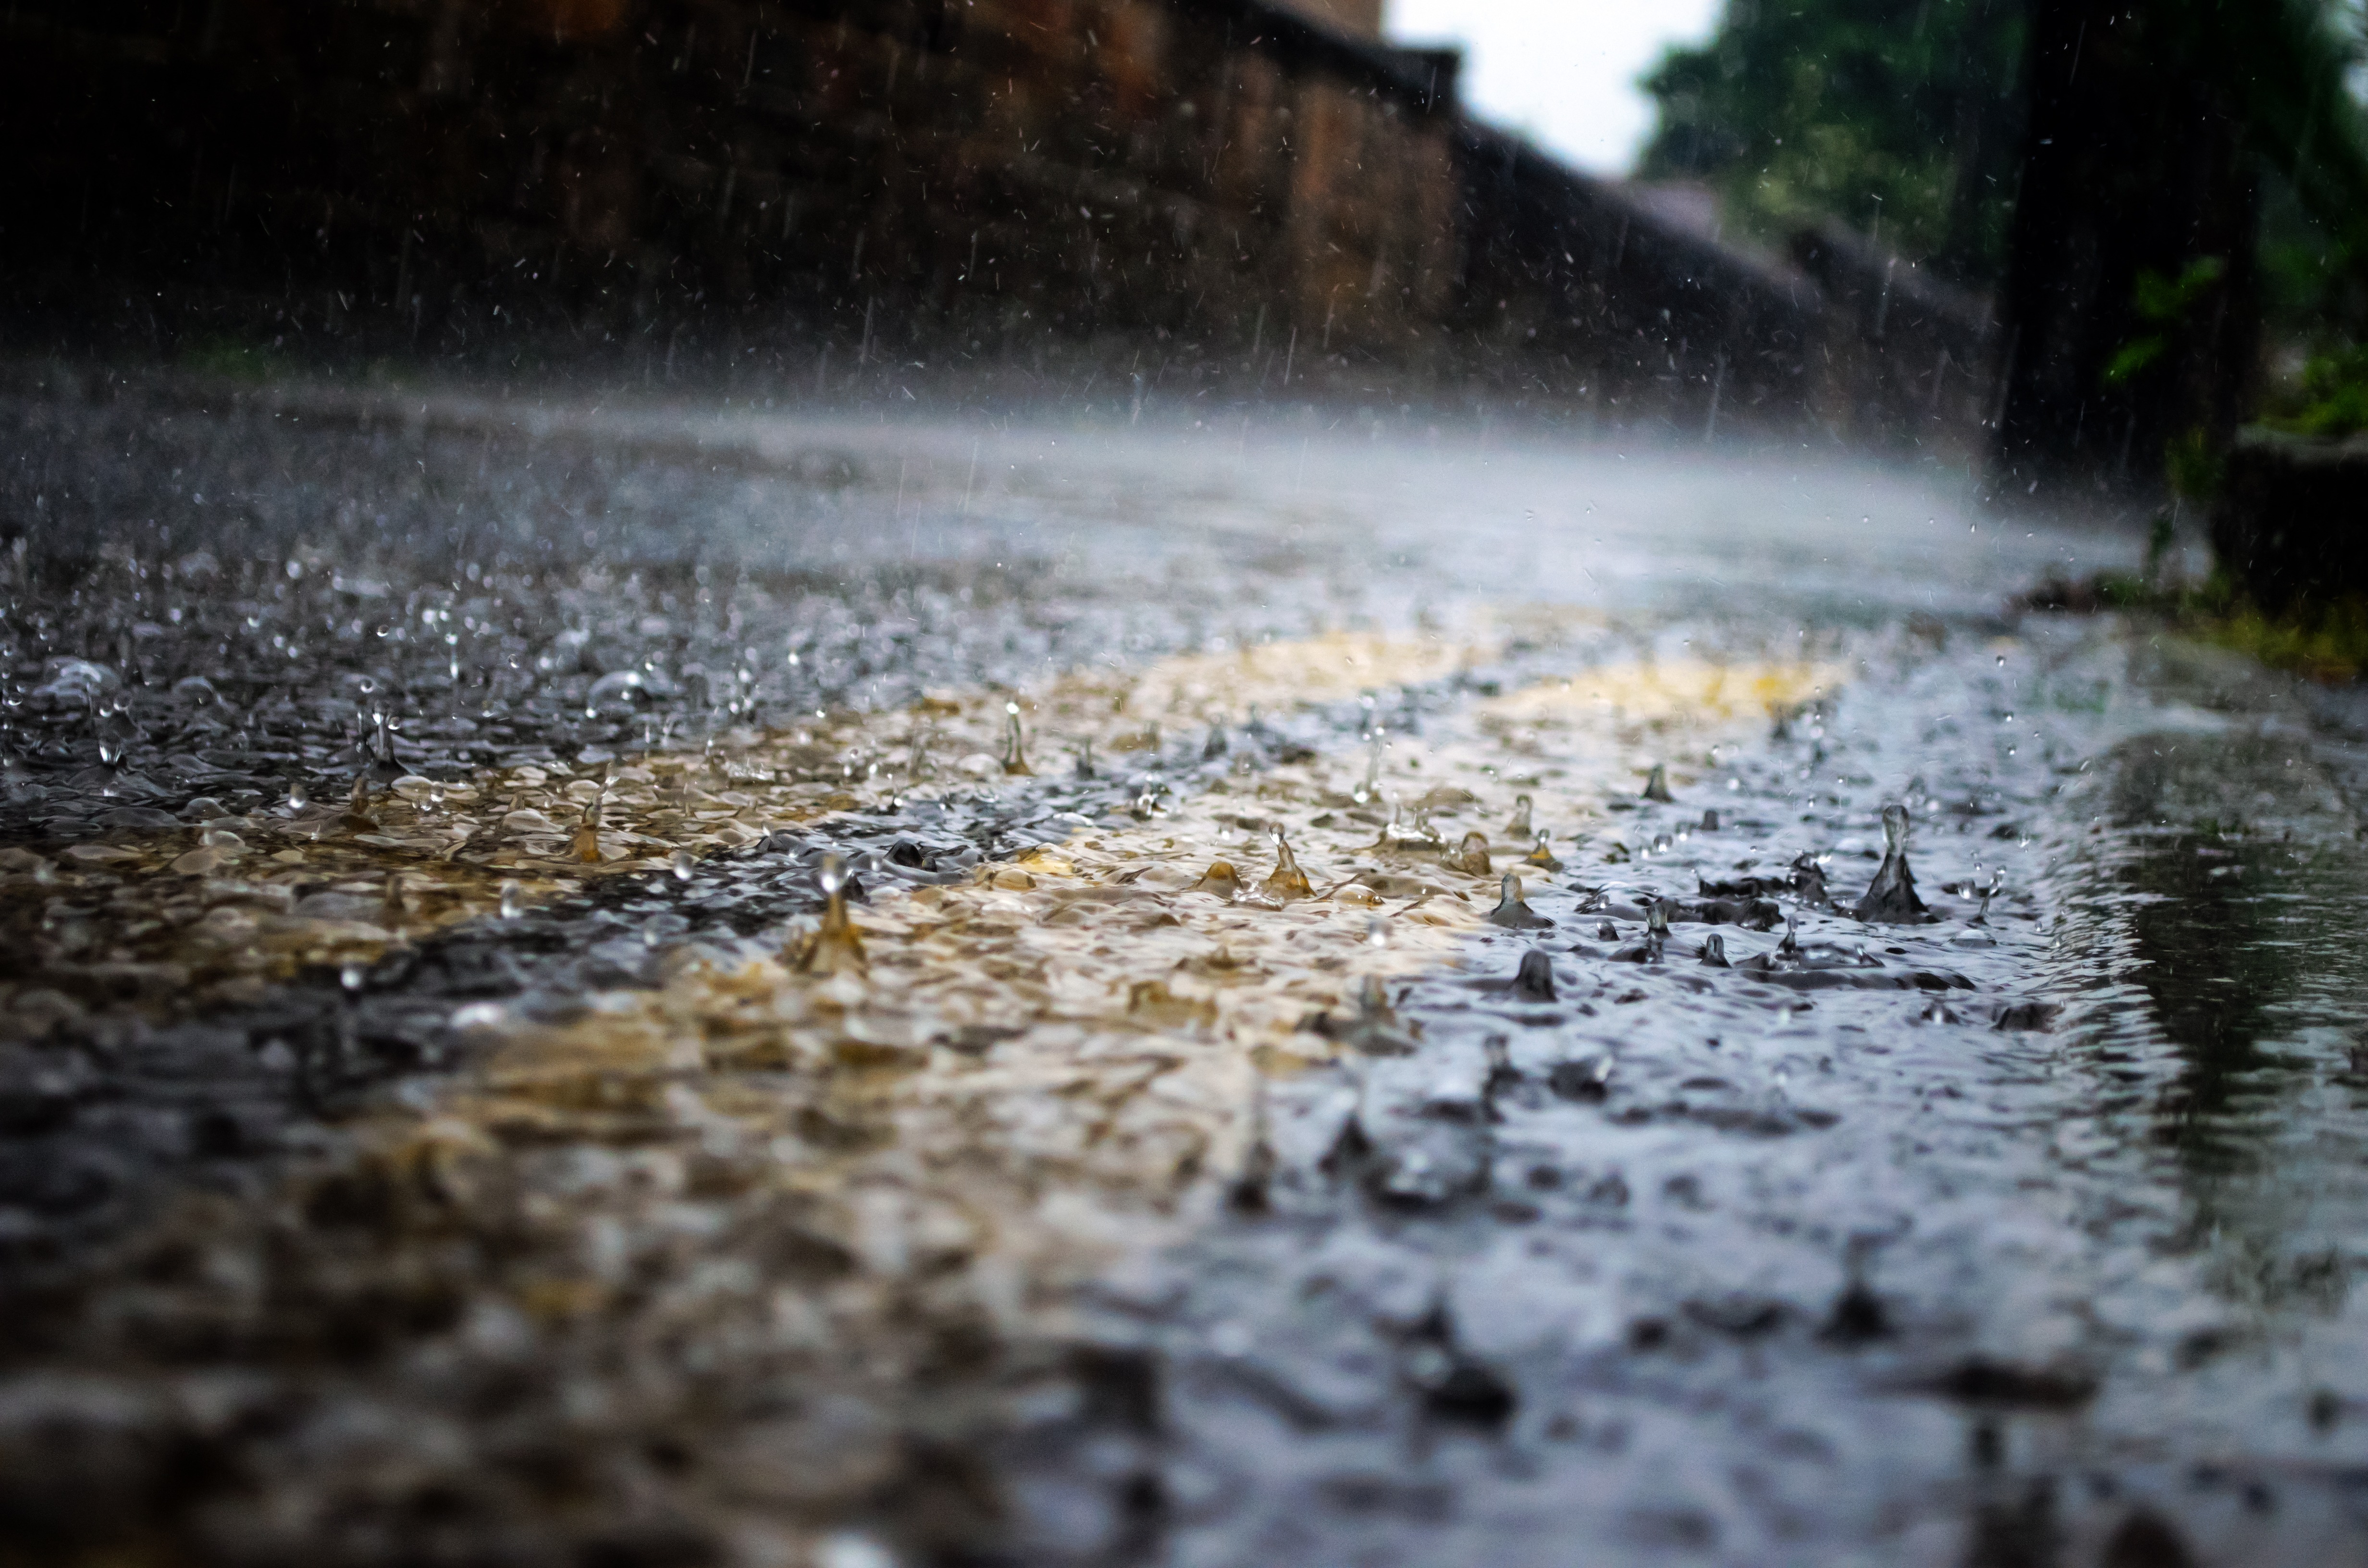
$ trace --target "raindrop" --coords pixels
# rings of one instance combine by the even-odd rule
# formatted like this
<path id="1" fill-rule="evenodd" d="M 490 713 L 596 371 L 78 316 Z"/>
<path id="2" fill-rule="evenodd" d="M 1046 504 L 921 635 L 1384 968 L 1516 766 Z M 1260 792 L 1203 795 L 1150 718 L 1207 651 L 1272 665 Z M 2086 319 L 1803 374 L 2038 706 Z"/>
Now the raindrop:
<path id="1" fill-rule="evenodd" d="M 1367 770 L 1363 780 L 1352 793 L 1352 799 L 1359 804 L 1368 803 L 1379 797 L 1381 769 L 1385 743 L 1384 730 L 1377 726 L 1371 733 Z"/>
<path id="2" fill-rule="evenodd" d="M 499 913 L 503 920 L 518 919 L 522 913 L 524 902 L 522 885 L 516 880 L 505 880 L 500 885 L 499 895 L 500 899 Z"/>
<path id="3" fill-rule="evenodd" d="M 692 878 L 695 860 L 688 849 L 677 848 L 670 858 L 670 868 L 677 881 L 688 882 Z"/>

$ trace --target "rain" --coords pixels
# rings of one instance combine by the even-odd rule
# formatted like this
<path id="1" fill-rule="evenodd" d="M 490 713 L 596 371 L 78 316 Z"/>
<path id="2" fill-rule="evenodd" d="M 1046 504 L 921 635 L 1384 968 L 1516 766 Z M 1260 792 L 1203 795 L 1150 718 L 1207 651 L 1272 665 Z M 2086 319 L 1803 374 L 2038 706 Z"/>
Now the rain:
<path id="1" fill-rule="evenodd" d="M 1067 7 L 592 0 L 294 13 L 229 0 L 199 8 L 17 6 L 0 22 L 21 176 L 0 259 L 0 1561 L 746 1564 L 751 1568 L 1903 1562 L 2073 1568 L 2351 1562 L 2368 1539 L 2368 1038 L 2367 568 L 2345 528 L 2368 481 L 2368 136 L 2357 6 L 2021 0 L 1709 5 L 1638 28 L 1511 0 L 1448 17 L 1424 0 L 1127 0 Z"/>

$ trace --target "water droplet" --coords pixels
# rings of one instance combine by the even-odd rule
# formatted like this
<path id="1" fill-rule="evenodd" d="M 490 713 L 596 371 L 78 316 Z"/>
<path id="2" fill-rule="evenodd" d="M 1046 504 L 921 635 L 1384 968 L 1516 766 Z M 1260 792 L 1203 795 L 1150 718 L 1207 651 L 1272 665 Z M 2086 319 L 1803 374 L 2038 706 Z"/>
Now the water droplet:
<path id="1" fill-rule="evenodd" d="M 691 880 L 695 864 L 694 857 L 686 849 L 677 848 L 670 858 L 670 867 L 673 874 L 677 881 L 688 881 Z"/>
<path id="2" fill-rule="evenodd" d="M 524 907 L 523 889 L 517 880 L 505 880 L 500 885 L 500 917 L 506 921 L 518 918 Z"/>
<path id="3" fill-rule="evenodd" d="M 826 853 L 822 858 L 816 873 L 817 885 L 826 897 L 835 899 L 844 891 L 848 874 L 848 866 L 843 856 L 835 851 Z"/>
<path id="4" fill-rule="evenodd" d="M 1352 793 L 1352 799 L 1359 804 L 1367 803 L 1379 797 L 1381 769 L 1385 743 L 1384 731 L 1377 725 L 1371 733 L 1367 770 L 1363 780 Z"/>
<path id="5" fill-rule="evenodd" d="M 349 994 L 358 993 L 363 984 L 366 977 L 366 971 L 360 963 L 347 963 L 340 971 L 340 980 L 343 989 Z"/>

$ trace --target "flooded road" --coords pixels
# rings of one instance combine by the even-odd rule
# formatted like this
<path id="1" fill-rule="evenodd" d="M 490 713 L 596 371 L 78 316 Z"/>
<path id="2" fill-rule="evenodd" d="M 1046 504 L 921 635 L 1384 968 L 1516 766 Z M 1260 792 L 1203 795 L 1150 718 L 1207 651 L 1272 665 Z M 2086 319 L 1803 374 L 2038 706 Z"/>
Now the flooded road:
<path id="1" fill-rule="evenodd" d="M 2359 1041 L 2362 731 L 2334 699 L 2114 620 L 2002 616 L 2029 582 L 2132 560 L 2138 543 L 1976 512 L 1958 482 L 1821 451 L 1580 439 L 1390 411 L 826 421 L 725 406 L 521 404 L 441 392 L 230 391 L 23 372 L 8 395 L 7 714 L 0 1021 L 0 1517 L 37 1560 L 821 1563 L 2340 1562 L 2368 1540 L 2368 1371 L 2359 1363 L 2368 1051 Z"/>

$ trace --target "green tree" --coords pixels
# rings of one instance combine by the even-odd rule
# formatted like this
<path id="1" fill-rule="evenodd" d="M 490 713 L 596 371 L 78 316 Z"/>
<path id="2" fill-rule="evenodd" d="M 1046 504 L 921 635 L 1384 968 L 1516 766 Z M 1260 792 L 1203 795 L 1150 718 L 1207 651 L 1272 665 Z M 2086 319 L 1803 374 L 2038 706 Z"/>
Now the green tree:
<path id="1" fill-rule="evenodd" d="M 1637 169 L 1643 179 L 1700 179 L 1718 190 L 1731 222 L 1771 241 L 1801 223 L 1834 217 L 1972 287 L 1991 285 L 2002 273 L 2022 140 L 2018 83 L 2027 30 L 2024 0 L 1731 0 L 1718 30 L 1704 46 L 1672 50 L 1642 84 L 1659 102 L 1659 126 Z"/>

